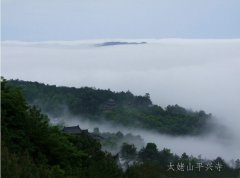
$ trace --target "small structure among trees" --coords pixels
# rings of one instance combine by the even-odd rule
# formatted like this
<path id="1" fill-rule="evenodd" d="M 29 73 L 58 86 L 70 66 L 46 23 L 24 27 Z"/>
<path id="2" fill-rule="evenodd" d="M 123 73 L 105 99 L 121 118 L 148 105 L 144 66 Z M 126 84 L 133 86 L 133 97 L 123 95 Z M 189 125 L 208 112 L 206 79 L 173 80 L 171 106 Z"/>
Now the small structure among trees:
<path id="1" fill-rule="evenodd" d="M 88 129 L 84 130 L 82 130 L 79 126 L 79 125 L 76 126 L 64 127 L 63 130 L 64 133 L 71 134 L 75 134 L 88 133 Z"/>
<path id="2" fill-rule="evenodd" d="M 110 98 L 111 99 L 106 100 L 108 101 L 104 103 L 103 108 L 104 111 L 110 111 L 116 108 L 117 104 L 116 104 L 115 100 Z"/>

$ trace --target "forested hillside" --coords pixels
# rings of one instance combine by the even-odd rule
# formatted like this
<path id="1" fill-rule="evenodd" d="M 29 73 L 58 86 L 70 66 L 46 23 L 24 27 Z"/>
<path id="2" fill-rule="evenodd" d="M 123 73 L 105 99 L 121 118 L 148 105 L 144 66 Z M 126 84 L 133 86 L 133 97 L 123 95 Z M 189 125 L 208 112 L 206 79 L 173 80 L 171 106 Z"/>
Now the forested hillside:
<path id="1" fill-rule="evenodd" d="M 28 105 L 18 89 L 11 87 L 4 81 L 1 84 L 1 104 L 2 110 L 1 121 L 2 141 L 1 167 L 2 172 L 1 174 L 3 178 L 41 178 L 45 177 L 54 178 L 97 177 L 99 178 L 106 177 L 110 178 L 115 177 L 122 177 L 122 172 L 116 163 L 116 158 L 107 153 L 101 152 L 101 144 L 88 135 L 84 134 L 75 136 L 62 133 L 58 127 L 49 126 L 47 116 L 42 114 L 37 108 Z"/>
<path id="2" fill-rule="evenodd" d="M 234 168 L 230 168 L 223 159 L 207 160 L 199 158 L 195 158 L 184 153 L 180 156 L 174 155 L 169 149 L 158 150 L 154 143 L 149 143 L 144 147 L 138 151 L 134 145 L 123 143 L 120 153 L 114 156 L 109 153 L 101 151 L 101 144 L 90 135 L 85 133 L 74 135 L 64 133 L 56 126 L 50 126 L 48 123 L 49 120 L 47 116 L 41 113 L 41 111 L 34 106 L 29 106 L 22 95 L 19 89 L 13 87 L 4 80 L 1 83 L 1 106 L 2 110 L 1 115 L 1 129 L 2 133 L 1 144 L 1 176 L 4 178 L 80 178 L 157 178 L 179 178 L 183 177 L 190 178 L 237 178 L 240 170 L 240 161 L 237 159 Z M 191 171 L 187 170 L 188 164 L 195 165 Z M 120 158 L 124 164 L 120 164 L 119 159 Z"/>
<path id="3" fill-rule="evenodd" d="M 9 82 L 12 86 L 19 87 L 22 91 L 28 103 L 35 105 L 41 108 L 43 112 L 55 117 L 59 117 L 66 112 L 76 116 L 82 116 L 90 120 L 97 121 L 106 120 L 115 124 L 140 128 L 155 130 L 161 133 L 176 134 L 176 135 L 193 134 L 198 134 L 204 131 L 204 129 L 207 123 L 211 118 L 211 114 L 207 114 L 203 111 L 193 112 L 177 105 L 167 107 L 163 108 L 157 105 L 153 104 L 148 93 L 143 96 L 135 96 L 130 91 L 124 92 L 113 92 L 109 90 L 104 90 L 86 87 L 79 88 L 69 87 L 58 87 L 54 85 L 47 85 L 36 82 L 30 82 L 15 80 L 10 80 Z"/>

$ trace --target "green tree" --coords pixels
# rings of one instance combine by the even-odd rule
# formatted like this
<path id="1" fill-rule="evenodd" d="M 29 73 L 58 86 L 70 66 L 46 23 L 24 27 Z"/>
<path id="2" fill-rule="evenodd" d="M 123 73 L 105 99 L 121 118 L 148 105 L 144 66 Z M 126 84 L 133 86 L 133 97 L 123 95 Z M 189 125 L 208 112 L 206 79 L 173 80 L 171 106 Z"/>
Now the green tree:
<path id="1" fill-rule="evenodd" d="M 155 143 L 147 143 L 146 147 L 141 149 L 139 153 L 139 156 L 140 160 L 144 162 L 149 161 L 155 161 L 157 160 L 159 155 L 158 156 L 158 151 L 157 147 Z"/>
<path id="2" fill-rule="evenodd" d="M 124 159 L 128 161 L 134 160 L 136 157 L 137 153 L 137 149 L 136 149 L 135 145 L 131 144 L 123 143 L 120 151 L 120 156 Z"/>

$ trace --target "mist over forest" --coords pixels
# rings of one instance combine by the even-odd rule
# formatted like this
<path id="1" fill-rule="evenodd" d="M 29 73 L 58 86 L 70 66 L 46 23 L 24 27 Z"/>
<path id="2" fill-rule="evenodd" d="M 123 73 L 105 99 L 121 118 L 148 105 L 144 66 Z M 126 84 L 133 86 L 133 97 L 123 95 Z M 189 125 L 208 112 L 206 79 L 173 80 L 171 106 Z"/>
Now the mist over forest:
<path id="1" fill-rule="evenodd" d="M 109 40 L 54 42 L 3 42 L 3 48 L 2 52 L 3 62 L 2 72 L 5 77 L 8 78 L 36 81 L 50 84 L 79 87 L 86 86 L 104 89 L 110 89 L 114 91 L 125 91 L 129 90 L 135 94 L 141 94 L 150 93 L 151 98 L 154 103 L 164 107 L 170 104 L 178 104 L 188 109 L 199 110 L 204 110 L 214 115 L 216 122 L 227 127 L 233 136 L 230 138 L 237 138 L 227 145 L 232 145 L 236 150 L 226 151 L 226 155 L 239 156 L 239 131 L 239 114 L 240 97 L 238 93 L 240 90 L 240 84 L 238 81 L 240 74 L 240 63 L 239 59 L 240 53 L 240 40 L 187 40 L 179 39 L 143 40 L 116 40 L 114 41 L 133 42 L 147 42 L 146 44 L 110 46 L 97 47 L 94 45 L 106 42 Z M 212 152 L 214 152 L 215 146 L 213 146 Z"/>
<path id="2" fill-rule="evenodd" d="M 147 143 L 151 142 L 155 143 L 159 149 L 169 148 L 174 153 L 180 155 L 185 152 L 196 157 L 200 156 L 207 159 L 213 159 L 219 156 L 227 160 L 228 164 L 232 159 L 239 157 L 239 142 L 237 141 L 239 138 L 234 137 L 230 130 L 223 128 L 211 127 L 212 131 L 206 130 L 207 134 L 196 136 L 186 135 L 188 136 L 173 136 L 166 134 L 160 134 L 156 132 L 142 129 L 112 125 L 105 121 L 101 122 L 102 123 L 87 121 L 86 119 L 82 119 L 78 117 L 69 116 L 60 118 L 60 122 L 56 122 L 56 119 L 52 119 L 53 124 L 61 124 L 67 126 L 79 125 L 82 129 L 88 129 L 92 132 L 95 128 L 99 128 L 100 131 L 103 132 L 115 133 L 119 131 L 126 134 L 140 135 L 144 142 L 139 144 L 135 144 L 139 151 Z M 121 144 L 120 143 L 116 150 L 109 150 L 115 153 L 120 149 Z M 130 144 L 134 143 L 134 141 L 124 141 Z M 221 129 L 222 133 L 217 129 Z"/>
<path id="3" fill-rule="evenodd" d="M 103 151 L 109 151 L 113 154 L 120 152 L 123 143 L 134 144 L 139 151 L 150 143 L 155 143 L 158 150 L 170 149 L 172 153 L 180 156 L 184 153 L 205 159 L 213 159 L 220 157 L 226 160 L 230 166 L 230 160 L 240 158 L 240 108 L 240 85 L 239 81 L 240 71 L 240 40 L 207 40 L 167 39 L 157 40 L 149 39 L 129 40 L 124 39 L 108 40 L 103 40 L 67 41 L 30 42 L 6 41 L 2 42 L 2 74 L 12 86 L 22 87 L 24 96 L 29 104 L 38 106 L 50 119 L 51 125 L 57 125 L 61 127 L 79 125 L 81 129 L 87 129 L 93 133 L 98 128 L 100 137 L 105 137 L 113 146 L 109 147 L 109 143 L 101 142 Z M 111 108 L 109 112 L 102 112 L 101 108 L 109 101 L 116 102 L 116 110 Z M 94 102 L 93 109 L 89 108 L 75 109 L 78 104 L 83 105 L 86 100 L 86 107 Z M 120 114 L 128 114 L 129 118 L 121 119 Z M 169 118 L 168 121 L 164 121 L 164 117 Z M 161 121 L 156 122 L 158 116 Z M 80 99 L 75 101 L 75 97 Z"/>

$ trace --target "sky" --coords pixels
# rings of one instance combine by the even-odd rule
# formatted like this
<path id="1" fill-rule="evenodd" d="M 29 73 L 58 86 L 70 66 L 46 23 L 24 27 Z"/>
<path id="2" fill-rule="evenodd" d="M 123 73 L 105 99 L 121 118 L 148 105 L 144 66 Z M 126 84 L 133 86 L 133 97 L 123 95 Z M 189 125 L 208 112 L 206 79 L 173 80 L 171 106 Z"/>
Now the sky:
<path id="1" fill-rule="evenodd" d="M 2 0 L 2 40 L 33 41 L 72 40 L 116 38 L 150 38 L 154 39 L 163 38 L 240 38 L 240 0 L 37 0 Z"/>
<path id="2" fill-rule="evenodd" d="M 104 40 L 67 41 L 37 42 L 2 42 L 2 75 L 8 79 L 17 79 L 42 82 L 46 84 L 54 84 L 58 86 L 70 86 L 81 87 L 86 86 L 115 91 L 125 91 L 129 90 L 135 95 L 142 95 L 149 93 L 154 104 L 164 107 L 177 104 L 188 109 L 197 110 L 204 110 L 208 113 L 212 113 L 214 117 L 213 121 L 215 125 L 223 125 L 227 129 L 218 128 L 214 130 L 215 134 L 200 138 L 196 137 L 178 138 L 169 138 L 169 137 L 137 130 L 132 133 L 141 134 L 145 141 L 154 142 L 158 144 L 159 148 L 168 147 L 176 153 L 183 153 L 183 151 L 196 155 L 201 154 L 210 158 L 218 156 L 222 156 L 227 159 L 240 158 L 240 112 L 239 108 L 240 104 L 240 84 L 239 80 L 240 72 L 240 39 L 211 40 L 181 39 L 163 39 L 159 40 L 139 39 L 135 41 L 146 41 L 146 44 L 109 46 L 100 47 L 95 45 L 106 41 Z M 103 125 L 101 129 L 105 130 L 108 128 Z M 134 41 L 130 40 L 122 39 L 121 41 Z"/>

